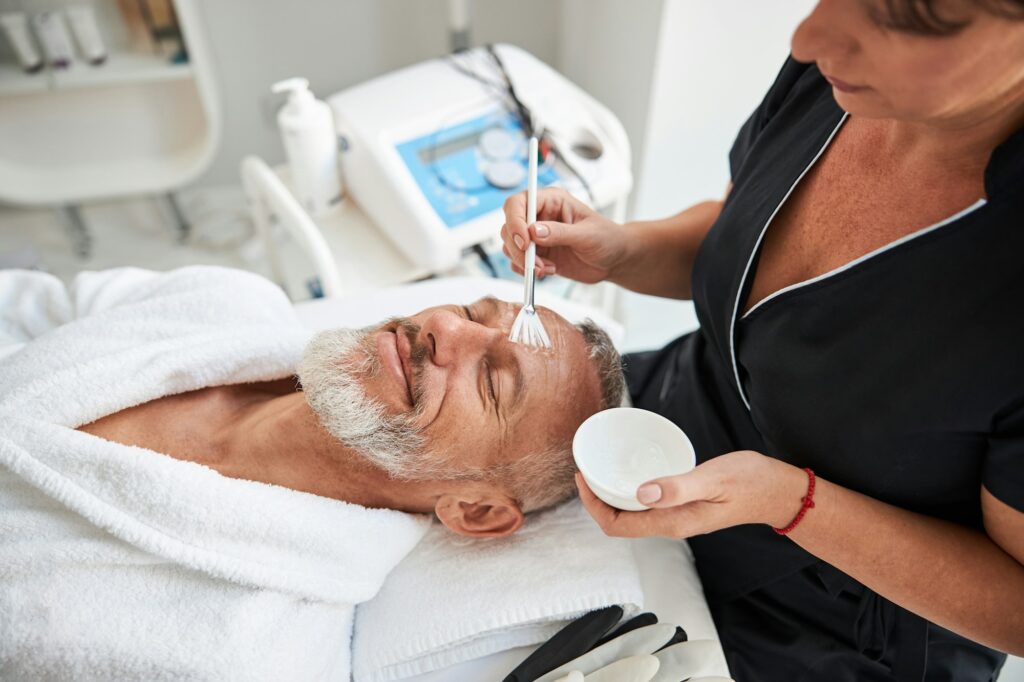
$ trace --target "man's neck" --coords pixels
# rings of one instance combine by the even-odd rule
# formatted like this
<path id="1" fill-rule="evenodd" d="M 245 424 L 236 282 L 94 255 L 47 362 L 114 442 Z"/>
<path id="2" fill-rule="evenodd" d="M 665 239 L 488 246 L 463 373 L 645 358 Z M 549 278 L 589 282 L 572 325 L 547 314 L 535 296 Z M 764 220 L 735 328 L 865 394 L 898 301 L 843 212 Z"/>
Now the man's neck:
<path id="1" fill-rule="evenodd" d="M 260 481 L 368 507 L 398 509 L 411 512 L 430 512 L 433 507 L 433 499 L 424 483 L 395 480 L 337 441 L 323 429 L 300 391 L 281 395 L 259 394 L 239 397 L 239 407 L 230 423 L 223 428 L 218 437 L 219 461 L 211 465 L 225 476 Z"/>

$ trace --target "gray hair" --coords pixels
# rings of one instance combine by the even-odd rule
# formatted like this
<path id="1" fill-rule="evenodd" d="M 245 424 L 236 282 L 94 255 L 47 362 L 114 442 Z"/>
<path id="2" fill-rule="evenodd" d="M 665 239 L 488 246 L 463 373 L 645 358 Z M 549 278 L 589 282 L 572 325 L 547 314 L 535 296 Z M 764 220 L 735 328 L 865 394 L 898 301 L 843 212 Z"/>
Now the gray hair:
<path id="1" fill-rule="evenodd" d="M 444 457 L 427 451 L 422 433 L 414 425 L 416 414 L 389 416 L 383 403 L 366 396 L 360 381 L 362 375 L 373 376 L 381 371 L 376 355 L 368 348 L 366 330 L 335 329 L 315 335 L 305 350 L 297 372 L 308 402 L 324 428 L 336 439 L 357 452 L 397 480 L 471 480 L 492 482 L 503 487 L 519 504 L 524 512 L 538 511 L 566 500 L 575 493 L 574 479 L 575 465 L 572 454 L 572 437 L 514 461 L 477 469 L 465 470 Z M 589 319 L 575 326 L 582 335 L 589 359 L 596 372 L 600 388 L 601 400 L 596 411 L 620 405 L 625 391 L 621 359 L 607 333 Z"/>

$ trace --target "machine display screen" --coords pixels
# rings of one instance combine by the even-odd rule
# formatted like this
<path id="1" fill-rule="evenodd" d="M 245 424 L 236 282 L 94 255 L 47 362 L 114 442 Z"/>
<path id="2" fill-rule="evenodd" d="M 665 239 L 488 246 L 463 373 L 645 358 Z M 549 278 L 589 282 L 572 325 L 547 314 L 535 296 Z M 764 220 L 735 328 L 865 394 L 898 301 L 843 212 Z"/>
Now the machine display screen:
<path id="1" fill-rule="evenodd" d="M 432 208 L 449 229 L 454 229 L 474 219 L 500 209 L 509 194 L 524 190 L 526 186 L 525 138 L 518 120 L 511 112 L 502 109 L 453 125 L 438 128 L 414 138 L 397 143 L 395 148 L 414 181 Z M 497 187 L 485 177 L 490 160 L 478 151 L 478 142 L 483 133 L 494 128 L 506 130 L 523 140 L 522 150 L 514 157 L 523 166 L 522 181 L 517 187 Z M 548 166 L 538 172 L 538 186 L 545 187 L 563 179 L 553 166 Z"/>
<path id="2" fill-rule="evenodd" d="M 450 155 L 476 146 L 479 134 L 475 133 L 434 145 L 425 147 L 419 150 L 419 155 L 420 161 L 424 164 L 428 164 L 433 163 L 440 159 Z"/>

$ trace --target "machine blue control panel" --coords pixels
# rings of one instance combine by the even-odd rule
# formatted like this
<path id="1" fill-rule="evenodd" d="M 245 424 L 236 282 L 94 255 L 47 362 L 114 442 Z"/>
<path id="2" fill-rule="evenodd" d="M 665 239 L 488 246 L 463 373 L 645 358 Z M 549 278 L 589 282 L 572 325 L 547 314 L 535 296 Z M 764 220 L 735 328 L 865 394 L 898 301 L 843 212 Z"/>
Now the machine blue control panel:
<path id="1" fill-rule="evenodd" d="M 510 111 L 497 111 L 397 144 L 396 149 L 425 197 L 448 228 L 455 228 L 470 220 L 500 208 L 509 195 L 527 189 L 527 141 L 519 121 Z M 551 157 L 538 168 L 538 186 L 543 187 L 561 180 Z"/>

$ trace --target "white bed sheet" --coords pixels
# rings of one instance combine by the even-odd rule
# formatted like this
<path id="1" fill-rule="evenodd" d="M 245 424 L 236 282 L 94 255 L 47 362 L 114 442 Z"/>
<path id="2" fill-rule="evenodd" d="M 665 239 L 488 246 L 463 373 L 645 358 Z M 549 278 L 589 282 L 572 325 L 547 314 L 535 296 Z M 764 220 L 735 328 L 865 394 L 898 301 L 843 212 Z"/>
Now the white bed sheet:
<path id="1" fill-rule="evenodd" d="M 389 317 L 408 315 L 434 305 L 468 303 L 487 295 L 509 300 L 517 300 L 522 288 L 514 282 L 484 278 L 449 278 L 426 281 L 348 298 L 318 299 L 295 305 L 298 316 L 309 328 L 322 329 L 341 326 L 360 327 L 371 325 Z M 689 549 L 685 543 L 661 538 L 645 538 L 632 541 L 640 569 L 646 610 L 655 612 L 661 621 L 682 625 L 690 639 L 719 639 Z M 440 670 L 408 678 L 408 682 L 472 682 L 499 681 L 533 650 L 536 646 L 513 649 Z M 588 316 L 604 328 L 618 345 L 624 339 L 624 329 L 619 323 L 602 312 L 572 301 L 555 299 L 539 301 L 574 322 Z M 727 676 L 729 671 L 719 646 L 715 674 Z"/>
<path id="2" fill-rule="evenodd" d="M 685 543 L 664 538 L 645 538 L 632 541 L 640 568 L 645 600 L 645 610 L 652 611 L 658 615 L 660 621 L 681 625 L 687 632 L 689 639 L 719 639 L 706 603 L 689 548 Z M 433 672 L 406 678 L 406 682 L 499 682 L 537 647 L 520 647 Z M 728 677 L 728 668 L 720 646 L 716 653 L 715 669 L 708 672 Z"/>

